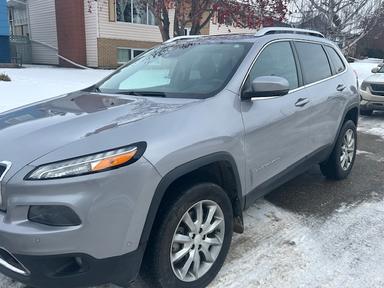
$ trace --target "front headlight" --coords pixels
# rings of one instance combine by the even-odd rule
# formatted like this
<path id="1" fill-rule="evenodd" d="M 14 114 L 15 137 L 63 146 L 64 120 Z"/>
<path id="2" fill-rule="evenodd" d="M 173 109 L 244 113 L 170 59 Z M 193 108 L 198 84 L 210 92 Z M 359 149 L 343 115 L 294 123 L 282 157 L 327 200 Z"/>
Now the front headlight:
<path id="1" fill-rule="evenodd" d="M 26 180 L 41 180 L 54 179 L 78 176 L 101 172 L 121 167 L 132 163 L 138 160 L 143 154 L 146 147 L 145 143 L 132 144 L 133 145 L 103 152 L 53 163 L 40 166 L 31 172 L 26 178 Z"/>
<path id="2" fill-rule="evenodd" d="M 366 91 L 368 87 L 370 84 L 364 81 L 363 82 L 361 85 L 361 90 Z"/>

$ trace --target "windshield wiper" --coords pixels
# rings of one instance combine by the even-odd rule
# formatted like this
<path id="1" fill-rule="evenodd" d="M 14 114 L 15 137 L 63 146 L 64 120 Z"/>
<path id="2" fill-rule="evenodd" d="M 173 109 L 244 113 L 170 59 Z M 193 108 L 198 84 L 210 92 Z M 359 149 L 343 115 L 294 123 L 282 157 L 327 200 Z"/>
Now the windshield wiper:
<path id="1" fill-rule="evenodd" d="M 154 91 L 120 91 L 117 94 L 129 95 L 138 96 L 157 97 L 167 97 L 165 93 L 164 92 Z"/>

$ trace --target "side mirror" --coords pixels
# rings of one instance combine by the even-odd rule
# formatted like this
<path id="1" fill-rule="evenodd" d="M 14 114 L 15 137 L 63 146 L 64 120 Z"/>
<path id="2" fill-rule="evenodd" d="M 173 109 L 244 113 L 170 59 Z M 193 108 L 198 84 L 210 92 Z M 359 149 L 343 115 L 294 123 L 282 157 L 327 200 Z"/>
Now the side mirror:
<path id="1" fill-rule="evenodd" d="M 276 76 L 262 76 L 256 78 L 252 81 L 250 89 L 243 91 L 241 99 L 245 100 L 249 100 L 255 97 L 270 97 L 283 96 L 289 93 L 290 87 L 289 82 L 284 78 Z"/>
<path id="2" fill-rule="evenodd" d="M 374 73 L 378 73 L 380 69 L 380 67 L 376 67 L 372 69 L 371 72 Z"/>

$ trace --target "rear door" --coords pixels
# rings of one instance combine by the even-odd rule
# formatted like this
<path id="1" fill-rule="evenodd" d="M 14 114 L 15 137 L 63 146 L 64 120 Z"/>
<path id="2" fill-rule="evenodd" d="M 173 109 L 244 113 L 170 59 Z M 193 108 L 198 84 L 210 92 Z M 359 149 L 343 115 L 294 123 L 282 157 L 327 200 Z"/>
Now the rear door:
<path id="1" fill-rule="evenodd" d="M 249 101 L 241 101 L 241 108 L 245 129 L 245 147 L 247 171 L 246 179 L 248 191 L 252 190 L 269 180 L 281 176 L 281 173 L 304 158 L 308 152 L 308 131 L 306 122 L 311 113 L 307 108 L 308 101 L 304 98 L 303 89 L 299 89 L 302 83 L 295 56 L 290 41 L 279 41 L 268 44 L 259 55 L 251 69 L 243 88 L 248 89 L 255 78 L 261 76 L 279 76 L 288 80 L 291 90 L 289 94 L 281 97 L 256 97 Z"/>
<path id="2" fill-rule="evenodd" d="M 308 108 L 310 112 L 310 116 L 307 120 L 306 124 L 309 130 L 309 147 L 313 154 L 328 147 L 333 143 L 340 119 L 340 114 L 343 110 L 344 100 L 343 92 L 345 88 L 343 81 L 337 74 L 343 72 L 339 66 L 339 72 L 334 71 L 331 61 L 330 56 L 326 53 L 325 48 L 322 44 L 313 42 L 295 41 L 294 43 L 301 66 L 305 88 L 305 98 L 309 100 Z"/>

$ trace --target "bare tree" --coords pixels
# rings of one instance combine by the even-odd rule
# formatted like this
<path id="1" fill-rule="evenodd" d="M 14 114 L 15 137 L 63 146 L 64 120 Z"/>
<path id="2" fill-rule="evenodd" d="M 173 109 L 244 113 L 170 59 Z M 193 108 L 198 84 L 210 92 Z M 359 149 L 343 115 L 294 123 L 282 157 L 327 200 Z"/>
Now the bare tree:
<path id="1" fill-rule="evenodd" d="M 379 31 L 384 31 L 384 1 L 383 1 L 374 9 L 372 9 L 372 12 L 365 15 L 358 25 L 359 31 L 359 36 L 356 37 L 346 45 L 343 48 L 344 52 L 348 53 L 349 50 L 353 47 L 360 41 L 366 37 L 370 32 L 374 30 Z"/>
<path id="2" fill-rule="evenodd" d="M 366 34 L 372 24 L 374 24 L 377 13 L 379 8 L 382 7 L 383 0 L 293 0 L 292 7 L 299 16 L 301 23 L 307 23 L 317 17 L 316 25 L 314 25 L 319 27 L 307 27 L 321 30 L 325 35 L 325 36 L 333 40 L 339 40 L 344 46 L 348 43 L 349 37 L 352 37 L 357 34 Z"/>

